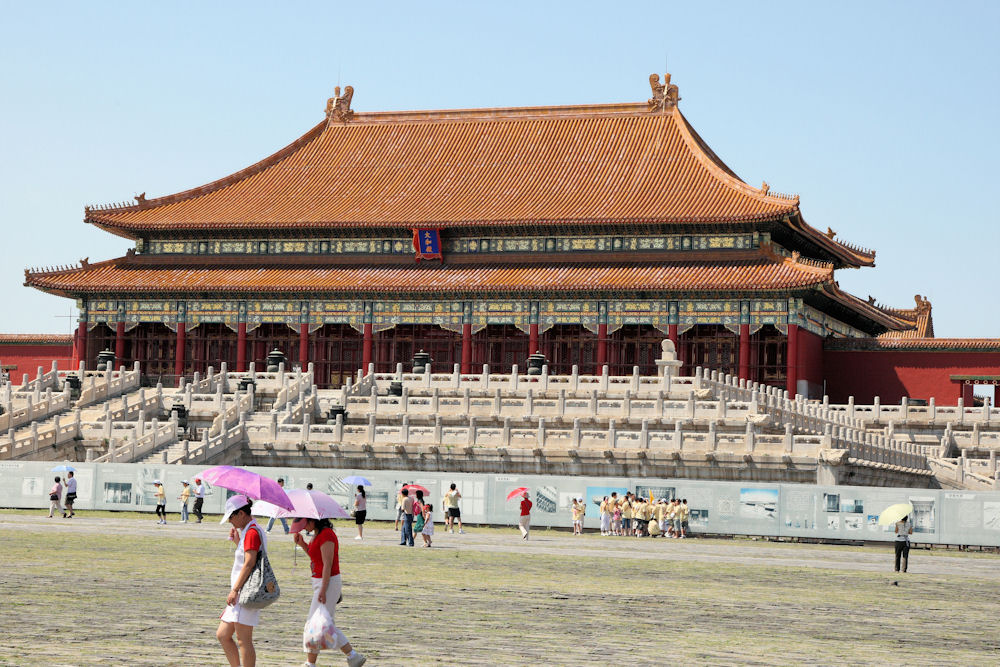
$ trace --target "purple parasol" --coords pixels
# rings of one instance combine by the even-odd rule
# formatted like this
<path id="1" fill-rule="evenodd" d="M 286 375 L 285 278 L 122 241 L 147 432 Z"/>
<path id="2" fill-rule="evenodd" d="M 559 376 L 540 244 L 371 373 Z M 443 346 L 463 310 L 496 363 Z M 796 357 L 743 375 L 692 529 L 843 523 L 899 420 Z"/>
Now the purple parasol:
<path id="1" fill-rule="evenodd" d="M 293 509 L 293 503 L 281 486 L 274 480 L 243 468 L 222 465 L 210 468 L 201 473 L 200 477 L 204 480 L 213 485 L 243 494 L 254 500 L 262 500 L 285 509 Z"/>

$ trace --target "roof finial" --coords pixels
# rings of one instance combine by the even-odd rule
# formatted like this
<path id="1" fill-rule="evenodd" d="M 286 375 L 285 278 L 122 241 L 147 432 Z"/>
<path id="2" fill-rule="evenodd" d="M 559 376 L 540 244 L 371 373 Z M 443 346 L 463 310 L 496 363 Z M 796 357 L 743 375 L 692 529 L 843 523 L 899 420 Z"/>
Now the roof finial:
<path id="1" fill-rule="evenodd" d="M 354 114 L 350 107 L 354 91 L 353 87 L 348 85 L 344 89 L 343 96 L 339 86 L 335 87 L 335 96 L 327 100 L 326 114 L 329 121 L 346 122 L 350 120 Z"/>
<path id="2" fill-rule="evenodd" d="M 671 75 L 667 72 L 664 76 L 664 83 L 660 85 L 659 75 L 654 73 L 649 76 L 649 80 L 652 92 L 652 96 L 648 101 L 648 106 L 650 111 L 657 111 L 666 112 L 672 110 L 680 99 L 677 86 L 670 83 L 671 79 Z"/>

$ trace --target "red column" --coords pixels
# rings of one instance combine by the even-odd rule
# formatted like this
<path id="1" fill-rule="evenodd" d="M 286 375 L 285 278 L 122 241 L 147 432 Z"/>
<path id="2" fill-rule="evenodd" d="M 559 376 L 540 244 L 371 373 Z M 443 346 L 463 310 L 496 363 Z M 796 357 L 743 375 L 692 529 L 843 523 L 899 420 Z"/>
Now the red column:
<path id="1" fill-rule="evenodd" d="M 529 324 L 529 355 L 533 354 L 539 351 L 539 325 L 536 323 L 533 324 Z M 521 363 L 527 363 L 525 361 Z"/>
<path id="2" fill-rule="evenodd" d="M 462 338 L 462 350 L 461 373 L 467 374 L 472 372 L 472 323 L 463 323 Z"/>
<path id="3" fill-rule="evenodd" d="M 607 362 L 607 334 L 608 324 L 598 324 L 597 345 L 596 353 L 597 373 L 603 373 L 603 367 Z"/>
<path id="4" fill-rule="evenodd" d="M 364 323 L 363 328 L 362 370 L 363 374 L 367 374 L 369 366 L 372 362 L 373 334 L 373 327 L 372 323 Z"/>
<path id="5" fill-rule="evenodd" d="M 77 348 L 78 352 L 77 365 L 78 367 L 80 361 L 87 362 L 87 327 L 86 322 L 81 322 L 78 324 L 77 337 Z"/>
<path id="6" fill-rule="evenodd" d="M 741 324 L 739 331 L 739 377 L 748 380 L 750 379 L 750 329 L 749 324 Z"/>
<path id="7" fill-rule="evenodd" d="M 799 335 L 798 334 L 798 325 L 788 324 L 786 366 L 787 383 L 786 387 L 790 397 L 794 397 L 797 392 L 798 350 Z"/>
<path id="8" fill-rule="evenodd" d="M 303 370 L 305 370 L 307 366 L 309 357 L 309 327 L 308 323 L 300 323 L 299 346 L 299 362 Z"/>
<path id="9" fill-rule="evenodd" d="M 174 374 L 178 376 L 184 375 L 185 357 L 185 322 L 177 322 L 177 334 L 175 352 L 175 363 Z"/>
<path id="10" fill-rule="evenodd" d="M 116 335 L 115 348 L 116 364 L 121 367 L 124 354 L 125 332 L 125 322 L 118 322 L 116 325 Z"/>
<path id="11" fill-rule="evenodd" d="M 247 361 L 246 357 L 247 349 L 247 325 L 244 321 L 238 324 L 238 328 L 236 372 L 246 372 L 247 368 Z"/>

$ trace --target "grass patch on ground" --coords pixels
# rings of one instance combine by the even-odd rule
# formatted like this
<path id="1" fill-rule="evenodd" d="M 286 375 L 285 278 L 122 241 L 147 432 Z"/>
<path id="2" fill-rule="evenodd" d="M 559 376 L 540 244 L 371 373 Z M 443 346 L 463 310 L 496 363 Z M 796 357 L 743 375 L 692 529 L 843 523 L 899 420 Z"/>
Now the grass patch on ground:
<path id="1" fill-rule="evenodd" d="M 994 579 L 827 569 L 773 565 L 758 556 L 738 563 L 670 558 L 669 550 L 629 559 L 600 554 L 607 544 L 628 548 L 631 541 L 557 537 L 551 550 L 565 543 L 572 554 L 531 551 L 542 543 L 522 545 L 509 529 L 477 529 L 477 549 L 463 548 L 459 539 L 439 540 L 437 549 L 404 549 L 390 543 L 353 545 L 353 526 L 338 529 L 345 543 L 341 558 L 345 587 L 336 622 L 374 665 L 454 664 L 683 664 L 914 663 L 986 664 L 1000 659 L 1000 642 L 986 629 L 1000 610 L 1000 582 Z M 214 635 L 227 590 L 233 552 L 224 527 L 198 527 L 199 534 L 174 530 L 156 533 L 147 514 L 139 521 L 120 520 L 122 513 L 112 513 L 115 520 L 51 531 L 47 522 L 0 529 L 0 589 L 5 593 L 0 608 L 0 665 L 95 665 L 114 664 L 155 665 L 225 664 Z M 282 599 L 264 612 L 255 636 L 260 665 L 300 665 L 301 630 L 309 604 L 309 572 L 306 558 L 281 536 L 272 538 L 270 555 L 282 588 Z M 808 559 L 812 546 L 785 545 Z M 323 656 L 320 664 L 342 664 L 340 654 Z"/>

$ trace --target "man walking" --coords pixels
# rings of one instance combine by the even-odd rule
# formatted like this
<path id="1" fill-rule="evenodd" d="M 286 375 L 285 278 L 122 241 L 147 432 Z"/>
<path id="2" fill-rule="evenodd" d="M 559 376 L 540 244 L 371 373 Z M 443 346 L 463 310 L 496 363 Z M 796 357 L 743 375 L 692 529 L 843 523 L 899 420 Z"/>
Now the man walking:
<path id="1" fill-rule="evenodd" d="M 286 518 L 282 517 L 280 520 L 285 534 L 289 534 L 289 526 L 287 522 Z M 266 529 L 267 532 L 270 532 L 272 528 L 275 521 L 275 517 L 271 517 L 268 522 Z M 277 482 L 280 487 L 284 487 L 284 478 L 278 478 Z"/>
<path id="2" fill-rule="evenodd" d="M 400 545 L 404 545 L 414 547 L 413 526 L 413 499 L 409 497 L 408 489 L 401 489 L 402 500 L 401 505 L 403 514 Z"/>
<path id="3" fill-rule="evenodd" d="M 459 501 L 462 497 L 460 492 L 457 489 L 455 483 L 451 483 L 449 491 L 445 494 L 445 506 L 447 514 L 446 519 L 446 529 L 450 532 L 454 533 L 454 524 L 457 520 L 460 535 L 465 533 L 462 527 L 461 515 L 459 505 Z"/>
<path id="4" fill-rule="evenodd" d="M 908 568 L 908 556 L 910 548 L 910 536 L 913 532 L 913 524 L 907 515 L 897 522 L 894 527 L 895 537 L 895 572 L 901 572 L 906 573 Z"/>
<path id="5" fill-rule="evenodd" d="M 201 524 L 203 516 L 202 511 L 205 494 L 204 491 L 204 486 L 200 478 L 197 477 L 193 479 L 195 483 L 194 490 L 194 494 L 195 498 L 193 512 L 197 519 L 197 523 Z"/>
<path id="6" fill-rule="evenodd" d="M 520 504 L 520 512 L 519 527 L 523 540 L 528 540 L 530 528 L 530 513 L 532 506 L 532 502 L 529 498 L 529 491 L 524 491 L 522 495 L 522 500 Z"/>
<path id="7" fill-rule="evenodd" d="M 73 507 L 77 494 L 77 482 L 73 471 L 68 471 L 65 482 L 65 491 L 66 493 L 64 503 L 63 518 L 70 518 L 74 516 L 75 512 Z"/>
<path id="8" fill-rule="evenodd" d="M 182 491 L 178 498 L 181 502 L 181 523 L 188 523 L 188 504 L 191 493 L 188 481 L 186 480 L 182 480 Z"/>

